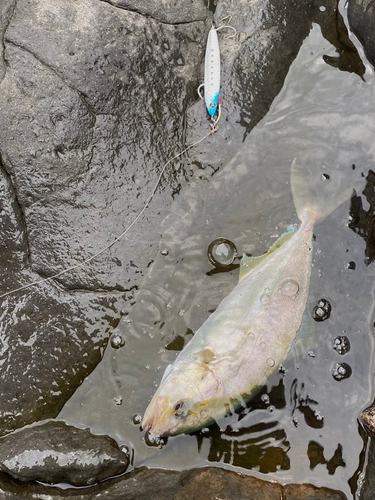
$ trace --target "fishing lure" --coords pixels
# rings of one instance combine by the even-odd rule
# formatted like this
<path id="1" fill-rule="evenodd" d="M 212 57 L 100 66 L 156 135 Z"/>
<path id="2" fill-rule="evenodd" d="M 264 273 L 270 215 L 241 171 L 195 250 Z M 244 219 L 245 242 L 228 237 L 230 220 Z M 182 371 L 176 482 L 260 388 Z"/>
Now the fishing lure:
<path id="1" fill-rule="evenodd" d="M 204 97 L 207 110 L 210 116 L 213 117 L 216 113 L 219 105 L 220 91 L 220 52 L 216 27 L 212 27 L 208 35 L 205 57 L 204 89 Z"/>
<path id="2" fill-rule="evenodd" d="M 205 56 L 205 60 L 204 83 L 198 87 L 198 93 L 201 99 L 205 100 L 205 104 L 208 112 L 211 118 L 211 126 L 212 132 L 217 131 L 216 127 L 221 115 L 220 77 L 220 52 L 217 32 L 221 29 L 228 28 L 234 31 L 234 37 L 236 33 L 236 29 L 229 25 L 223 25 L 217 28 L 214 26 L 210 29 L 207 40 Z M 204 88 L 204 98 L 202 96 L 200 91 L 203 86 Z M 229 15 L 227 18 L 232 19 Z"/>

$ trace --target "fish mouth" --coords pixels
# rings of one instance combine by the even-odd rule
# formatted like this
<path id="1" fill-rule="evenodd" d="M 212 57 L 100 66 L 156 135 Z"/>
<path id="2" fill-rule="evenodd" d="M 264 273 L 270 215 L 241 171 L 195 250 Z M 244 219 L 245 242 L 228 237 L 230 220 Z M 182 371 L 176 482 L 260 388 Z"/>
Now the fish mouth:
<path id="1" fill-rule="evenodd" d="M 161 437 L 170 435 L 172 430 L 170 426 L 170 418 L 172 410 L 172 405 L 170 399 L 164 396 L 158 396 L 156 399 L 151 401 L 146 411 L 141 424 L 142 429 L 148 431 L 152 436 Z"/>

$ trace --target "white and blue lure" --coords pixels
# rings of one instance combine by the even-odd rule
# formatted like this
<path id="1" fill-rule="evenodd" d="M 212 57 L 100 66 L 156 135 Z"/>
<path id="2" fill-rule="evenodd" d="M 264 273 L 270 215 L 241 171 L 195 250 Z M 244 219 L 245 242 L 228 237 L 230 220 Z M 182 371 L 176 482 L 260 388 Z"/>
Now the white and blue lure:
<path id="1" fill-rule="evenodd" d="M 207 110 L 210 116 L 213 117 L 216 113 L 218 108 L 220 95 L 220 54 L 218 38 L 216 28 L 212 27 L 209 33 L 206 47 L 205 60 L 204 87 L 204 97 Z"/>

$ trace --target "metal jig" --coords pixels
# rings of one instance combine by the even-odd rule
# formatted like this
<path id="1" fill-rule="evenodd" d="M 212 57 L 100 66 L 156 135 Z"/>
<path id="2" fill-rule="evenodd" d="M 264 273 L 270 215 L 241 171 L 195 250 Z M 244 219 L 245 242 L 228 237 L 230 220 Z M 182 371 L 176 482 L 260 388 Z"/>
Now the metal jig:
<path id="1" fill-rule="evenodd" d="M 200 85 L 197 90 L 199 97 L 205 100 L 206 107 L 210 118 L 211 133 L 217 132 L 217 125 L 220 119 L 221 115 L 220 77 L 220 52 L 217 31 L 221 29 L 228 28 L 234 30 L 234 34 L 229 37 L 234 37 L 237 32 L 235 28 L 227 24 L 218 27 L 212 26 L 209 32 L 206 46 L 205 61 L 204 83 Z M 204 98 L 202 95 L 201 90 L 204 86 Z M 227 19 L 231 20 L 231 16 L 222 19 L 222 21 Z"/>

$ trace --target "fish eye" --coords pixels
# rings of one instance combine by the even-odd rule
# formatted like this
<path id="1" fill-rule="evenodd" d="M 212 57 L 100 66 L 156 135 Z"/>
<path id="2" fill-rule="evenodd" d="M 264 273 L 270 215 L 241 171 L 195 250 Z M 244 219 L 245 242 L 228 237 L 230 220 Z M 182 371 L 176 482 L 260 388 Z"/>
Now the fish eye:
<path id="1" fill-rule="evenodd" d="M 190 404 L 185 400 L 180 400 L 175 404 L 173 409 L 175 416 L 179 417 L 183 417 L 187 415 L 189 408 Z"/>

